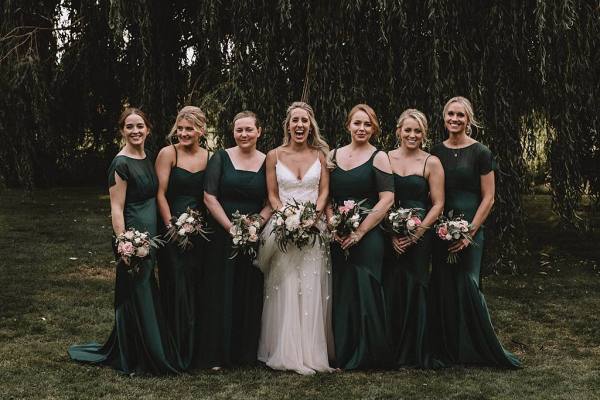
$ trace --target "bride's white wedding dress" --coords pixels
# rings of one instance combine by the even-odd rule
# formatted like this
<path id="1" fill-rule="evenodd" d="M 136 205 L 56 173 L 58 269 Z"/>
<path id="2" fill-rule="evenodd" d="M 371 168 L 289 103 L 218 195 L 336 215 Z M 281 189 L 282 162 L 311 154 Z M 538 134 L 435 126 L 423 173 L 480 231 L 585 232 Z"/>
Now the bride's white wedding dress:
<path id="1" fill-rule="evenodd" d="M 320 240 L 300 250 L 294 245 L 289 245 L 286 252 L 281 252 L 277 246 L 272 230 L 271 220 L 267 224 L 262 234 L 264 240 L 259 251 L 257 263 L 265 276 L 265 292 L 262 319 L 262 326 L 258 352 L 258 358 L 271 368 L 279 370 L 293 370 L 301 374 L 313 374 L 317 371 L 332 372 L 328 360 L 328 348 L 333 351 L 331 327 L 331 279 L 329 247 Z M 287 167 L 278 160 L 275 167 L 280 199 L 284 204 L 294 199 L 299 202 L 309 201 L 316 203 L 321 172 L 321 164 L 318 158 L 300 181 Z"/>

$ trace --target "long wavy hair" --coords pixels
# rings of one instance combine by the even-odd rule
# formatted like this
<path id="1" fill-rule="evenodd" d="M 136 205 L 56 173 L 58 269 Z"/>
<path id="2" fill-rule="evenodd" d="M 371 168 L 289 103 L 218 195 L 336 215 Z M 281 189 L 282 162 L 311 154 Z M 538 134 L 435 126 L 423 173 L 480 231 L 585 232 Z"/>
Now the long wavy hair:
<path id="1" fill-rule="evenodd" d="M 326 141 L 321 137 L 319 128 L 312 108 L 309 104 L 299 101 L 295 101 L 287 109 L 286 117 L 283 123 L 283 141 L 282 146 L 287 146 L 291 141 L 291 134 L 289 129 L 289 125 L 291 120 L 291 114 L 293 110 L 298 108 L 306 111 L 309 117 L 310 125 L 308 139 L 307 138 L 308 145 L 322 152 L 326 157 L 329 151 L 329 147 Z"/>

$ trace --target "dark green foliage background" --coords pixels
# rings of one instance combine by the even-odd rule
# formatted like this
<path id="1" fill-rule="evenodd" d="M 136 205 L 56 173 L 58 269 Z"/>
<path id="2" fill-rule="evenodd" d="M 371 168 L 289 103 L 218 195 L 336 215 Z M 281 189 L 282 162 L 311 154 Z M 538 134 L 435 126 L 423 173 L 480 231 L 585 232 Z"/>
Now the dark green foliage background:
<path id="1" fill-rule="evenodd" d="M 459 2 L 366 0 L 341 1 L 295 0 L 232 1 L 218 0 L 52 0 L 5 0 L 1 3 L 0 56 L 0 179 L 5 185 L 31 188 L 42 185 L 104 183 L 106 166 L 119 148 L 115 122 L 124 104 L 139 106 L 148 113 L 155 126 L 148 146 L 155 150 L 162 146 L 178 108 L 189 103 L 204 107 L 221 145 L 231 144 L 228 124 L 234 114 L 243 109 L 255 110 L 263 120 L 265 134 L 259 146 L 265 151 L 280 142 L 284 112 L 289 103 L 304 96 L 314 107 L 329 145 L 336 146 L 348 140 L 343 126 L 347 111 L 356 103 L 365 102 L 376 108 L 383 130 L 378 145 L 389 150 L 394 144 L 395 119 L 406 107 L 418 107 L 430 117 L 432 143 L 444 138 L 441 110 L 447 98 L 461 94 L 471 99 L 485 128 L 474 132 L 474 137 L 489 146 L 498 158 L 497 199 L 492 224 L 493 257 L 496 267 L 515 268 L 513 261 L 522 240 L 522 195 L 530 185 L 525 161 L 537 157 L 535 142 L 546 141 L 548 173 L 554 208 L 566 220 L 574 220 L 582 199 L 597 210 L 600 191 L 600 111 L 597 100 L 600 94 L 600 1 L 567 1 L 563 0 L 487 2 L 464 0 Z M 68 12 L 69 21 L 59 23 L 62 11 Z M 188 51 L 193 51 L 192 63 L 187 58 Z"/>

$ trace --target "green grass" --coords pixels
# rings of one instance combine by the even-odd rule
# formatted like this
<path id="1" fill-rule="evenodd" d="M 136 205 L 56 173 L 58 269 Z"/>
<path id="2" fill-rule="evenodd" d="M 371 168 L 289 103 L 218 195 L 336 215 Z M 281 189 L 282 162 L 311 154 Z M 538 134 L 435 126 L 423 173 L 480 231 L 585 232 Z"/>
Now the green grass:
<path id="1" fill-rule="evenodd" d="M 545 196 L 527 197 L 531 254 L 519 261 L 520 276 L 489 276 L 484 278 L 483 285 L 496 329 L 504 344 L 524 361 L 523 370 L 509 371 L 486 368 L 455 368 L 438 371 L 405 370 L 378 372 L 348 372 L 307 377 L 260 368 L 195 373 L 174 377 L 152 378 L 128 378 L 110 369 L 77 364 L 69 360 L 65 351 L 70 344 L 105 340 L 112 326 L 113 266 L 110 245 L 109 203 L 103 189 L 89 188 L 70 188 L 38 191 L 28 198 L 20 191 L 9 190 L 0 192 L 0 399 L 42 398 L 59 399 L 99 398 L 116 399 L 140 398 L 225 399 L 233 398 L 282 399 L 314 398 L 449 399 L 589 399 L 600 398 L 600 245 L 600 235 L 583 235 L 560 231 L 557 219 L 549 213 L 549 199 Z"/>

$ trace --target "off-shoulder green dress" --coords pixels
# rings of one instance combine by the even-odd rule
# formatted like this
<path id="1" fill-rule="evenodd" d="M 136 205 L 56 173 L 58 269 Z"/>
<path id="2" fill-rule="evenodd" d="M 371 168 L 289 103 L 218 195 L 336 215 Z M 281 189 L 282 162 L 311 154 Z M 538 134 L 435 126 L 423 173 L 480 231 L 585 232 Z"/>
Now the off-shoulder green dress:
<path id="1" fill-rule="evenodd" d="M 198 356 L 197 365 L 205 368 L 244 365 L 253 365 L 257 363 L 258 340 L 260 335 L 263 293 L 263 273 L 252 264 L 252 258 L 241 253 L 232 259 L 232 237 L 217 221 L 211 220 L 210 225 L 212 230 L 211 241 L 207 243 L 204 257 L 201 289 L 199 294 L 202 307 L 200 311 L 200 333 L 198 337 L 197 348 Z M 226 151 L 220 149 L 210 160 L 205 173 L 205 192 L 216 197 L 229 218 L 236 210 L 243 214 L 259 213 L 265 204 L 267 192 L 264 162 L 257 172 L 236 169 Z"/>
<path id="2" fill-rule="evenodd" d="M 429 292 L 429 300 L 428 331 L 435 357 L 446 364 L 468 364 L 515 368 L 521 365 L 520 359 L 503 348 L 494 331 L 484 296 L 479 288 L 481 263 L 484 244 L 484 226 L 481 226 L 474 238 L 474 243 L 458 253 L 458 261 L 455 265 L 446 263 L 448 243 L 436 238 L 434 244 L 431 278 Z M 464 148 L 452 149 L 441 143 L 433 147 L 431 153 L 439 158 L 445 170 L 445 214 L 453 210 L 454 216 L 462 213 L 467 221 L 472 221 L 481 201 L 481 176 L 490 173 L 493 169 L 493 158 L 489 149 L 481 143 L 477 142 Z"/>
<path id="3" fill-rule="evenodd" d="M 154 271 L 156 255 L 152 249 L 150 255 L 141 264 L 139 273 L 133 276 L 126 270 L 122 262 L 117 262 L 114 307 L 115 320 L 113 329 L 107 341 L 102 345 L 95 343 L 71 346 L 68 351 L 71 358 L 77 361 L 110 366 L 124 373 L 161 375 L 167 373 L 176 373 L 180 368 L 180 363 L 161 308 Z M 127 187 L 124 211 L 125 226 L 149 233 L 153 238 L 157 233 L 157 214 L 156 197 L 158 182 L 153 165 L 149 158 L 135 159 L 119 154 L 111 163 L 108 173 L 109 187 L 116 185 L 115 174 L 127 182 Z"/>
<path id="4" fill-rule="evenodd" d="M 182 363 L 182 368 L 188 369 L 191 365 L 194 354 L 194 343 L 198 334 L 197 307 L 197 294 L 201 280 L 201 265 L 204 253 L 205 240 L 200 237 L 193 237 L 192 242 L 194 247 L 184 250 L 175 244 L 169 243 L 159 250 L 158 268 L 161 297 L 166 317 Z M 176 162 L 170 173 L 166 196 L 172 217 L 178 217 L 189 208 L 195 209 L 205 214 L 205 209 L 203 201 L 204 187 L 204 170 L 192 172 L 177 166 L 177 151 L 175 148 Z"/>
<path id="5" fill-rule="evenodd" d="M 335 349 L 335 366 L 344 369 L 375 369 L 388 367 L 391 362 L 391 350 L 386 333 L 386 314 L 382 283 L 382 270 L 384 255 L 385 239 L 383 231 L 375 226 L 355 245 L 350 247 L 348 258 L 337 242 L 331 244 L 332 270 L 332 319 Z M 365 199 L 364 207 L 371 208 L 379 201 L 379 192 L 394 191 L 392 174 L 383 172 L 373 166 L 373 160 L 377 152 L 376 150 L 367 162 L 349 170 L 344 170 L 338 166 L 332 170 L 330 177 L 330 194 L 335 206 L 343 204 L 344 200 L 352 200 L 359 201 Z"/>

